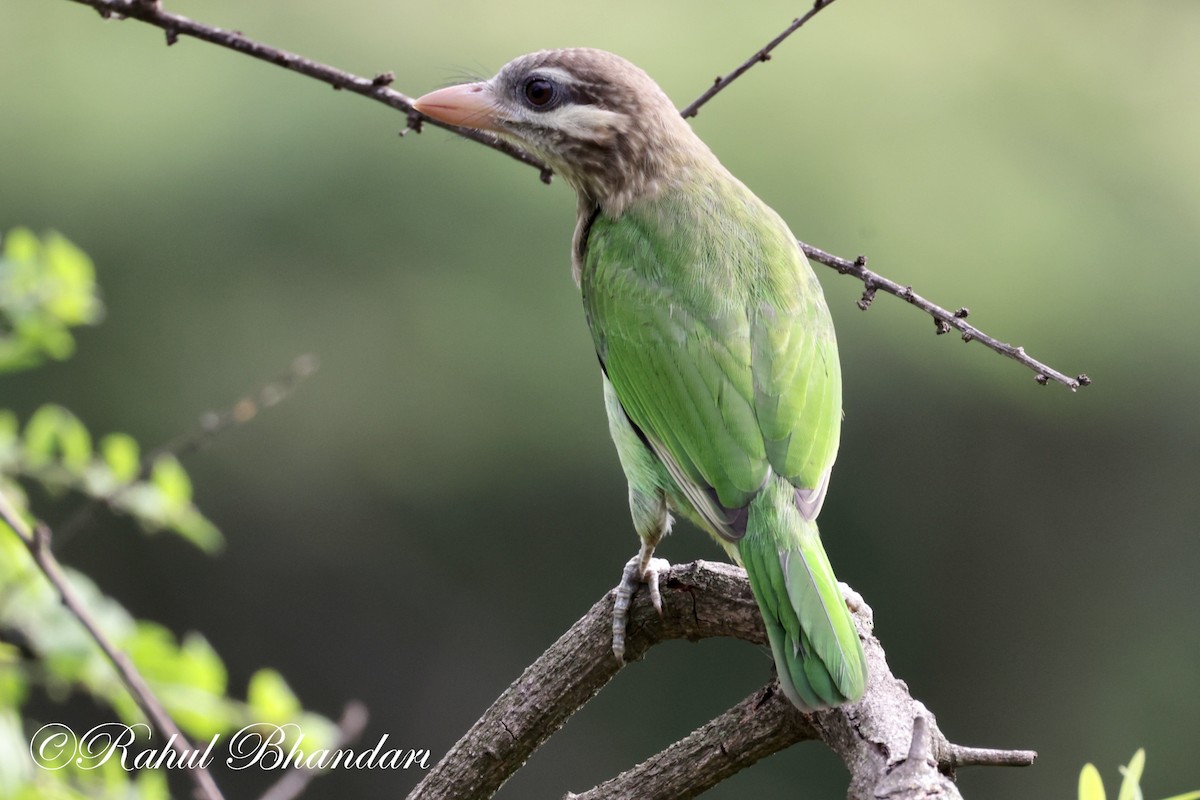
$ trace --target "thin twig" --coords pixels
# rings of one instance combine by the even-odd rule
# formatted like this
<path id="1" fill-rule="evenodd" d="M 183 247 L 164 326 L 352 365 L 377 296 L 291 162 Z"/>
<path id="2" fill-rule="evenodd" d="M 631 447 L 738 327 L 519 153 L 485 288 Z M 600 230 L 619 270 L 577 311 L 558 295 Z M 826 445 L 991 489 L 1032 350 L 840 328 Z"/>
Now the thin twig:
<path id="1" fill-rule="evenodd" d="M 1036 751 L 1022 750 L 1004 750 L 970 747 L 951 744 L 943 755 L 948 765 L 954 768 L 964 766 L 1030 766 L 1035 762 L 1037 755 Z"/>
<path id="2" fill-rule="evenodd" d="M 293 800 L 303 794 L 312 780 L 321 774 L 320 769 L 306 767 L 299 763 L 286 771 L 258 800 Z M 368 723 L 368 712 L 366 706 L 354 700 L 347 704 L 338 723 L 338 737 L 329 749 L 337 750 L 358 739 Z"/>
<path id="3" fill-rule="evenodd" d="M 964 343 L 977 340 L 989 348 L 1022 364 L 1035 372 L 1035 380 L 1043 386 L 1051 379 L 1075 391 L 1081 387 L 1090 385 L 1091 379 L 1084 373 L 1073 378 L 1027 355 L 1023 347 L 1015 346 L 1000 341 L 965 321 L 969 311 L 965 308 L 951 312 L 935 304 L 913 291 L 912 287 L 899 284 L 867 268 L 867 259 L 862 255 L 852 262 L 802 242 L 798 243 L 807 256 L 844 274 L 852 275 L 864 283 L 865 290 L 857 305 L 863 310 L 869 308 L 878 289 L 900 298 L 931 315 L 935 321 L 937 334 L 946 333 L 951 327 L 961 332 Z"/>
<path id="4" fill-rule="evenodd" d="M 0 491 L 0 516 L 24 543 L 38 566 L 60 595 L 64 606 L 77 618 L 114 666 L 129 693 L 157 731 L 171 747 L 183 753 L 195 750 L 158 699 L 131 660 L 110 641 L 84 602 L 76 592 L 50 548 L 51 531 L 41 522 L 32 529 L 4 494 Z M 200 795 L 208 800 L 222 800 L 222 794 L 208 771 L 197 760 L 185 759 Z"/>
<path id="5" fill-rule="evenodd" d="M 210 26 L 162 10 L 159 3 L 146 0 L 71 0 L 95 9 L 104 17 L 129 17 L 166 30 L 168 44 L 173 44 L 182 35 L 194 37 L 294 71 L 385 104 L 406 113 L 407 129 L 419 131 L 424 123 L 429 123 L 498 151 L 537 169 L 543 182 L 549 183 L 553 172 L 545 163 L 491 134 L 444 124 L 420 114 L 412 106 L 412 98 L 389 88 L 395 76 L 386 72 L 369 79 L 249 39 L 240 33 Z M 800 241 L 809 257 L 844 274 L 853 276 L 864 282 L 866 288 L 859 307 L 867 307 L 879 287 L 932 315 L 939 334 L 956 327 L 966 340 L 978 339 L 991 349 L 1016 360 L 1035 372 L 1035 378 L 1041 385 L 1053 380 L 1075 390 L 1091 383 L 1084 373 L 1072 378 L 1026 355 L 1022 348 L 1005 344 L 963 321 L 967 311 L 949 312 L 877 273 L 865 269 L 865 257 L 852 263 Z M 835 0 L 816 0 L 814 6 L 753 56 L 728 75 L 720 79 L 695 101 L 681 112 L 685 117 L 694 115 L 701 106 L 754 65 L 768 59 L 772 49 Z"/>
<path id="6" fill-rule="evenodd" d="M 91 521 L 93 514 L 100 505 L 111 505 L 150 474 L 156 461 L 165 455 L 182 456 L 200 450 L 230 428 L 250 421 L 261 411 L 273 406 L 290 396 L 301 383 L 315 373 L 318 367 L 318 358 L 311 353 L 295 358 L 288 371 L 265 383 L 221 411 L 209 411 L 202 415 L 198 426 L 151 450 L 141 460 L 138 471 L 134 476 L 104 495 L 89 498 L 63 523 L 57 526 L 54 544 L 59 550 Z"/>
<path id="7" fill-rule="evenodd" d="M 684 118 L 695 117 L 701 107 L 755 65 L 770 60 L 770 54 L 777 46 L 802 27 L 820 11 L 832 4 L 835 0 L 815 0 L 813 7 L 802 16 L 794 20 L 786 29 L 748 59 L 727 75 L 716 78 L 714 84 L 680 112 Z"/>
<path id="8" fill-rule="evenodd" d="M 174 45 L 180 36 L 193 37 L 296 72 L 326 83 L 336 89 L 349 91 L 374 100 L 405 113 L 408 120 L 408 127 L 419 131 L 421 124 L 431 124 L 485 145 L 546 173 L 548 169 L 542 162 L 492 134 L 445 124 L 419 114 L 412 106 L 413 99 L 389 86 L 391 80 L 387 72 L 372 78 L 362 77 L 248 38 L 238 31 L 227 30 L 197 22 L 184 16 L 164 11 L 159 3 L 142 0 L 71 0 L 95 9 L 105 18 L 132 18 L 165 30 L 167 45 Z"/>

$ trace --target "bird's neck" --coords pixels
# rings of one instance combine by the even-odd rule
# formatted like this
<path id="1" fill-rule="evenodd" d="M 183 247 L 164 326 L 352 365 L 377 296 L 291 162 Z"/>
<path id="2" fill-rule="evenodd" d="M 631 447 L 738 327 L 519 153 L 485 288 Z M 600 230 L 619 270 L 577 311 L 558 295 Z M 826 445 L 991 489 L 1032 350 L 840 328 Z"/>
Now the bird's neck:
<path id="1" fill-rule="evenodd" d="M 646 131 L 631 132 L 617 136 L 617 142 L 605 149 L 602 157 L 578 159 L 556 165 L 557 170 L 579 195 L 580 216 L 584 216 L 596 208 L 609 217 L 618 218 L 636 203 L 653 201 L 664 193 L 695 180 L 697 176 L 723 170 L 715 156 L 682 119 L 678 119 L 670 126 L 654 131 L 655 136 L 646 136 Z"/>
<path id="2" fill-rule="evenodd" d="M 627 184 L 607 193 L 590 191 L 588 186 L 572 183 L 577 192 L 577 222 L 573 238 L 572 259 L 573 275 L 578 286 L 585 260 L 592 226 L 601 217 L 614 221 L 628 215 L 644 215 L 649 219 L 660 220 L 671 217 L 670 209 L 686 208 L 692 205 L 710 209 L 719 205 L 722 198 L 756 199 L 716 158 L 705 145 L 689 159 L 679 159 L 650 179 L 637 184 Z"/>

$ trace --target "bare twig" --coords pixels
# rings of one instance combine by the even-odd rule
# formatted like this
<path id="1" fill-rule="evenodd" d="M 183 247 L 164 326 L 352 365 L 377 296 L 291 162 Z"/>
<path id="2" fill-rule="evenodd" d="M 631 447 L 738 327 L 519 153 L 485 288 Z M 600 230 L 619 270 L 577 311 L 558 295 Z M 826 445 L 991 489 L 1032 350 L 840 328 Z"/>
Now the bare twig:
<path id="1" fill-rule="evenodd" d="M 314 778 L 321 774 L 321 770 L 306 767 L 299 763 L 285 772 L 258 800 L 293 800 L 302 795 Z M 338 737 L 329 749 L 337 750 L 358 739 L 368 723 L 368 713 L 365 705 L 355 701 L 347 704 L 338 723 Z"/>
<path id="2" fill-rule="evenodd" d="M 832 4 L 835 0 L 815 0 L 813 7 L 802 16 L 794 20 L 787 28 L 730 73 L 722 77 L 717 77 L 713 85 L 679 113 L 685 118 L 695 117 L 701 107 L 755 65 L 770 60 L 770 53 L 780 44 L 822 10 Z"/>
<path id="3" fill-rule="evenodd" d="M 4 493 L 0 491 L 0 516 L 25 544 L 39 568 L 57 591 L 67 609 L 77 618 L 114 666 L 131 696 L 153 726 L 170 746 L 184 754 L 194 748 L 167 712 L 131 660 L 110 641 L 84 602 L 76 592 L 50 548 L 51 531 L 43 524 L 39 523 L 32 528 L 10 502 Z M 222 795 L 211 775 L 198 760 L 185 759 L 199 794 L 208 800 L 222 800 Z"/>
<path id="4" fill-rule="evenodd" d="M 945 762 L 949 767 L 954 768 L 962 766 L 1029 766 L 1033 764 L 1038 755 L 1035 751 L 1021 750 L 1001 750 L 986 748 L 977 748 L 951 744 L 942 754 Z"/>
<path id="5" fill-rule="evenodd" d="M 326 83 L 336 89 L 349 91 L 377 101 L 405 113 L 410 127 L 417 128 L 426 123 L 449 130 L 460 136 L 473 140 L 547 173 L 547 167 L 537 159 L 489 133 L 451 126 L 421 115 L 412 108 L 412 98 L 391 88 L 387 72 L 372 78 L 365 78 L 253 40 L 236 31 L 227 30 L 197 22 L 184 16 L 164 11 L 159 3 L 142 0 L 71 0 L 96 9 L 103 18 L 130 18 L 161 28 L 167 33 L 167 45 L 174 45 L 180 36 L 193 37 L 296 72 Z"/>
<path id="6" fill-rule="evenodd" d="M 318 358 L 311 353 L 296 357 L 286 372 L 267 382 L 221 411 L 210 411 L 202 415 L 198 426 L 153 449 L 142 458 L 137 474 L 105 495 L 89 498 L 62 524 L 56 526 L 55 545 L 59 550 L 85 526 L 90 522 L 97 507 L 101 505 L 111 505 L 138 483 L 146 479 L 158 459 L 166 455 L 180 456 L 200 450 L 230 428 L 250 421 L 261 411 L 273 406 L 290 396 L 301 383 L 315 373 L 318 367 Z"/>
<path id="7" fill-rule="evenodd" d="M 1051 379 L 1074 391 L 1092 382 L 1085 373 L 1073 378 L 1027 355 L 1023 347 L 1016 347 L 998 340 L 965 321 L 969 311 L 963 307 L 952 313 L 914 292 L 911 286 L 904 286 L 866 268 L 867 260 L 863 255 L 853 261 L 849 261 L 802 242 L 798 242 L 808 257 L 841 273 L 854 276 L 864 283 L 864 292 L 857 305 L 863 310 L 869 308 L 878 289 L 900 298 L 931 315 L 935 320 L 937 333 L 944 333 L 953 328 L 961 332 L 964 343 L 976 340 L 993 350 L 1022 364 L 1035 372 L 1035 380 L 1043 386 Z"/>
<path id="8" fill-rule="evenodd" d="M 542 180 L 549 184 L 553 172 L 545 163 L 491 134 L 444 124 L 420 114 L 412 106 L 412 98 L 390 88 L 395 76 L 387 71 L 369 79 L 251 40 L 239 32 L 220 29 L 162 10 L 160 3 L 143 0 L 71 0 L 96 9 L 104 18 L 129 17 L 166 30 L 168 44 L 173 44 L 182 35 L 194 37 L 294 71 L 385 104 L 406 114 L 407 130 L 420 131 L 423 124 L 429 123 L 496 150 L 537 169 Z M 1041 385 L 1053 380 L 1074 390 L 1090 384 L 1090 379 L 1084 374 L 1072 378 L 1026 355 L 1023 349 L 1003 343 L 961 320 L 967 313 L 951 313 L 915 294 L 911 290 L 865 268 L 865 257 L 852 263 L 800 241 L 809 257 L 846 275 L 851 275 L 864 282 L 866 288 L 859 307 L 867 308 L 878 287 L 903 299 L 933 316 L 939 333 L 947 332 L 951 326 L 959 330 L 965 340 L 978 339 L 990 348 L 1023 364 L 1035 372 L 1035 378 Z M 771 50 L 835 0 L 816 0 L 812 8 L 735 70 L 722 78 L 680 113 L 685 117 L 694 116 L 701 106 L 756 64 L 769 59 Z"/>
<path id="9" fill-rule="evenodd" d="M 638 798 L 688 798 L 763 757 L 803 739 L 820 739 L 843 759 L 851 775 L 849 800 L 875 800 L 876 792 L 911 747 L 915 719 L 926 718 L 932 759 L 914 759 L 908 770 L 941 787 L 938 793 L 919 797 L 960 798 L 948 775 L 956 764 L 948 754 L 955 751 L 938 730 L 929 711 L 891 673 L 881 646 L 872 633 L 871 611 L 856 594 L 848 593 L 867 659 L 870 679 L 866 694 L 858 703 L 805 716 L 789 705 L 774 683 L 640 766 L 582 795 L 589 800 L 630 797 L 626 789 L 639 780 Z M 513 683 L 411 793 L 407 800 L 447 800 L 466 797 L 486 799 L 554 732 L 622 668 L 611 655 L 612 592 L 598 602 Z M 762 644 L 767 637 L 744 571 L 733 565 L 697 562 L 672 568 L 662 579 L 663 614 L 659 617 L 644 591 L 636 594 L 630 613 L 626 653 L 631 660 L 641 659 L 652 645 L 670 639 L 728 636 Z M 892 793 L 892 800 L 916 798 L 915 794 Z M 665 784 L 664 775 L 681 782 Z M 1026 763 L 1015 757 L 1003 763 Z"/>

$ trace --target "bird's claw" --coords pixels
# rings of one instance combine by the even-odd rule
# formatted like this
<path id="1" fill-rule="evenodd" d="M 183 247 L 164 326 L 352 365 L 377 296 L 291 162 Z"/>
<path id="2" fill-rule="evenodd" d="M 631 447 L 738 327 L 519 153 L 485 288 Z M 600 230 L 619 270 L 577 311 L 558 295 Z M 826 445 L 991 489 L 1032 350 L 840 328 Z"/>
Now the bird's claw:
<path id="1" fill-rule="evenodd" d="M 619 662 L 624 662 L 625 638 L 629 609 L 639 585 L 644 584 L 649 588 L 651 602 L 658 613 L 662 615 L 662 601 L 659 580 L 660 574 L 670 568 L 669 562 L 660 558 L 651 558 L 646 561 L 643 569 L 641 555 L 634 557 L 626 564 L 622 574 L 622 578 L 616 589 L 613 612 L 613 653 Z"/>

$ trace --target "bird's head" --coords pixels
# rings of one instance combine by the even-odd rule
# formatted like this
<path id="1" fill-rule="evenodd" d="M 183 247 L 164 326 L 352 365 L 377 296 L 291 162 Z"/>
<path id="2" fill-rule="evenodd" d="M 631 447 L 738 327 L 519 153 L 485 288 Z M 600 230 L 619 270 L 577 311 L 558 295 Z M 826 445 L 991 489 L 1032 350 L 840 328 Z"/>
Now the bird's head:
<path id="1" fill-rule="evenodd" d="M 619 56 L 596 49 L 577 48 L 540 51 L 513 59 L 489 80 L 449 87 L 422 96 L 413 104 L 421 114 L 450 124 L 493 132 L 545 161 L 576 189 L 582 200 L 616 214 L 634 200 L 662 190 L 685 169 L 713 156 L 677 112 L 668 97 L 644 71 Z"/>

